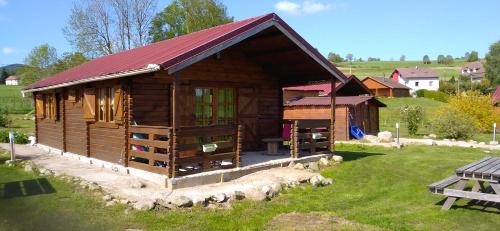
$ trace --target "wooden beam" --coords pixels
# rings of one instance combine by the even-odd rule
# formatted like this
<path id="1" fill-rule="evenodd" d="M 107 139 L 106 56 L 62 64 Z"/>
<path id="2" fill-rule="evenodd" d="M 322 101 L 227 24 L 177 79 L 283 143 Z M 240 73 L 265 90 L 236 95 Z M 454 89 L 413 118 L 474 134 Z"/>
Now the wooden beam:
<path id="1" fill-rule="evenodd" d="M 125 149 L 124 166 L 128 168 L 130 155 L 129 136 L 129 130 L 130 126 L 131 116 L 130 109 L 131 111 L 131 84 L 132 84 L 130 79 L 126 79 L 124 82 L 123 91 L 124 96 L 123 97 L 125 102 L 124 103 L 125 107 L 123 117 L 124 115 L 125 135 Z"/>
<path id="2" fill-rule="evenodd" d="M 335 142 L 335 111 L 336 103 L 335 98 L 336 96 L 335 79 L 332 75 L 331 80 L 331 91 L 330 98 L 331 103 L 330 108 L 331 112 L 330 117 L 330 150 L 333 154 L 335 150 L 334 140 Z"/>
<path id="3" fill-rule="evenodd" d="M 62 143 L 63 141 L 62 150 L 63 152 L 67 152 L 66 141 L 67 137 L 66 130 L 66 113 L 65 98 L 66 88 L 63 88 L 60 93 L 60 103 L 62 104 L 61 107 L 61 111 L 62 129 Z"/>
<path id="4" fill-rule="evenodd" d="M 180 88 L 180 77 L 179 73 L 175 73 L 171 91 L 172 97 L 172 128 L 173 132 L 172 141 L 172 146 L 171 159 L 169 164 L 170 170 L 170 175 L 173 179 L 176 175 L 176 160 L 178 157 L 179 152 L 178 151 L 178 135 L 180 126 L 179 122 L 180 122 L 179 106 Z"/>

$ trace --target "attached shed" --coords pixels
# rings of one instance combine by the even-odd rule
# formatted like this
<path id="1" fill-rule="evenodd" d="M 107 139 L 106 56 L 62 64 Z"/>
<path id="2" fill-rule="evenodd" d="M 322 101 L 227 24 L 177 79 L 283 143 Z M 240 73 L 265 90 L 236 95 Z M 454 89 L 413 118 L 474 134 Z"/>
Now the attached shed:
<path id="1" fill-rule="evenodd" d="M 36 106 L 35 128 L 38 143 L 64 153 L 71 153 L 104 162 L 108 165 L 151 172 L 173 177 L 226 168 L 240 167 L 240 152 L 262 150 L 264 146 L 262 138 L 282 136 L 283 101 L 282 88 L 290 86 L 302 85 L 312 81 L 344 82 L 346 77 L 312 46 L 275 14 L 265 15 L 223 25 L 95 59 L 74 68 L 47 78 L 25 88 L 23 92 L 32 92 Z M 332 120 L 335 110 L 331 110 L 330 117 L 325 117 L 330 125 L 328 145 L 333 152 L 334 127 Z M 217 144 L 217 151 L 206 151 L 205 147 L 213 147 Z M 327 98 L 335 102 L 335 93 Z"/>
<path id="2" fill-rule="evenodd" d="M 401 84 L 390 78 L 368 76 L 361 81 L 365 86 L 369 88 L 374 96 L 381 97 L 410 97 L 410 88 L 402 84 Z"/>
<path id="3" fill-rule="evenodd" d="M 372 134 L 376 135 L 379 131 L 379 107 L 386 107 L 386 105 L 376 99 L 372 96 L 336 96 L 335 123 L 335 136 L 336 140 L 350 140 L 349 125 L 355 125 L 362 129 L 365 134 Z M 304 97 L 304 98 L 284 104 L 284 120 L 315 120 L 328 118 L 330 112 L 329 109 L 331 104 L 328 97 Z"/>
<path id="4" fill-rule="evenodd" d="M 331 95 L 331 83 L 327 82 L 321 83 L 315 83 L 306 85 L 289 87 L 283 88 L 283 92 L 284 102 L 289 102 L 295 99 L 303 97 L 327 96 Z M 371 91 L 354 75 L 347 75 L 347 80 L 344 82 L 336 82 L 335 87 L 335 96 L 352 96 L 367 95 L 371 95 Z"/>

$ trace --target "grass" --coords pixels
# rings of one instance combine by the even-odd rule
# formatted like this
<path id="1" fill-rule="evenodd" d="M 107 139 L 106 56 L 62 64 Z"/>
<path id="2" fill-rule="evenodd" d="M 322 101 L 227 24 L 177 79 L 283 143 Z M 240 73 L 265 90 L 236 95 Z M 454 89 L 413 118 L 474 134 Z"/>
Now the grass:
<path id="1" fill-rule="evenodd" d="M 437 64 L 436 60 L 429 64 L 425 65 L 420 61 L 381 61 L 359 62 L 346 62 L 336 63 L 336 66 L 340 68 L 344 73 L 350 73 L 350 70 L 358 77 L 362 79 L 366 76 L 390 76 L 394 70 L 399 67 L 410 67 L 414 68 L 415 66 L 424 67 L 429 67 L 436 71 L 441 80 L 448 80 L 454 75 L 456 79 L 460 74 L 460 68 L 465 64 L 465 60 L 454 60 L 453 64 L 449 65 Z"/>
<path id="2" fill-rule="evenodd" d="M 10 114 L 25 114 L 33 110 L 33 103 L 31 97 L 27 97 L 23 98 L 21 95 L 22 86 L 14 86 L 0 85 L 0 108 L 6 110 Z"/>
<path id="3" fill-rule="evenodd" d="M 339 145 L 337 153 L 344 156 L 345 161 L 339 165 L 323 171 L 323 175 L 334 179 L 334 184 L 327 187 L 317 188 L 302 186 L 287 191 L 269 202 L 258 202 L 244 201 L 235 203 L 231 209 L 223 210 L 210 210 L 197 207 L 189 210 L 134 212 L 125 216 L 121 207 L 104 208 L 102 202 L 95 200 L 93 196 L 55 178 L 47 178 L 48 183 L 54 188 L 54 193 L 11 198 L 5 199 L 0 192 L 0 230 L 55 230 L 59 229 L 74 230 L 88 229 L 105 230 L 122 230 L 126 228 L 141 228 L 147 230 L 262 230 L 268 227 L 268 223 L 283 214 L 295 212 L 301 214 L 314 214 L 318 216 L 333 216 L 348 220 L 362 227 L 380 228 L 394 230 L 495 230 L 500 226 L 499 207 L 487 207 L 471 204 L 466 200 L 460 200 L 450 211 L 441 212 L 439 203 L 443 197 L 431 194 L 425 186 L 452 174 L 454 169 L 487 155 L 500 156 L 498 152 L 488 153 L 475 149 L 422 146 L 410 146 L 400 150 L 374 147 Z M 18 169 L 0 166 L 0 185 L 7 183 L 41 178 L 30 173 L 26 173 Z"/>
<path id="4" fill-rule="evenodd" d="M 380 108 L 379 127 L 381 131 L 390 131 L 394 134 L 396 134 L 396 130 L 395 126 L 397 122 L 400 122 L 400 135 L 403 137 L 409 137 L 408 131 L 405 124 L 401 122 L 399 109 L 404 105 L 418 105 L 422 107 L 424 111 L 424 117 L 423 122 L 418 131 L 417 137 L 422 135 L 432 133 L 429 123 L 432 119 L 438 107 L 444 105 L 445 103 L 431 99 L 427 98 L 421 98 L 403 97 L 401 98 L 380 98 L 378 99 L 388 106 L 384 108 Z"/>

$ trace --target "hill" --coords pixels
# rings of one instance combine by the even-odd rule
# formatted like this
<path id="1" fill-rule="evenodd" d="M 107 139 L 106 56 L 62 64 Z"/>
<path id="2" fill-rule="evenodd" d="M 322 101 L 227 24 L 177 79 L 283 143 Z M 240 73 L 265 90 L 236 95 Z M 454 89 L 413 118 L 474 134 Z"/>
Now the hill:
<path id="1" fill-rule="evenodd" d="M 377 61 L 355 62 L 348 62 L 334 63 L 340 70 L 346 74 L 351 73 L 362 79 L 367 76 L 390 76 L 394 69 L 401 67 L 413 67 L 417 66 L 422 67 L 430 67 L 437 72 L 441 80 L 449 80 L 453 76 L 458 77 L 460 74 L 460 68 L 467 62 L 464 60 L 454 60 L 454 63 L 450 65 L 439 64 L 435 61 L 431 61 L 433 63 L 424 65 L 421 61 Z"/>
<path id="2" fill-rule="evenodd" d="M 26 65 L 22 64 L 11 64 L 9 65 L 8 65 L 0 67 L 0 71 L 1 69 L 5 69 L 7 72 L 11 73 L 13 73 L 18 72 L 16 71 L 24 66 Z"/>
<path id="3" fill-rule="evenodd" d="M 32 100 L 30 97 L 22 98 L 21 92 L 22 86 L 12 86 L 0 85 L 0 108 L 7 111 L 10 114 L 24 114 L 30 112 L 32 109 L 33 111 Z"/>

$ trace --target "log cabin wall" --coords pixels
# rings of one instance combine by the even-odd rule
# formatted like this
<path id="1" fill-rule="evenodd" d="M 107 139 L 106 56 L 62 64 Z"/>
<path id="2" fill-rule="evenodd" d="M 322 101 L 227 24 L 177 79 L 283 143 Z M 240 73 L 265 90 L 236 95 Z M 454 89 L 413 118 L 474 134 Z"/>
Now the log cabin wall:
<path id="1" fill-rule="evenodd" d="M 129 77 L 129 83 L 131 83 L 131 100 L 130 104 L 131 110 L 130 109 L 132 123 L 137 123 L 139 125 L 162 126 L 170 126 L 171 115 L 170 98 L 170 91 L 172 80 L 170 76 L 162 75 L 158 73 L 152 73 L 139 76 Z"/>
<path id="2" fill-rule="evenodd" d="M 83 87 L 73 87 L 65 90 L 64 98 L 65 110 L 65 121 L 65 137 L 66 151 L 76 154 L 87 156 L 87 125 L 83 117 Z"/>
<path id="3" fill-rule="evenodd" d="M 284 120 L 324 120 L 330 118 L 330 106 L 295 106 L 291 107 L 289 106 L 285 106 L 283 116 Z M 337 105 L 335 112 L 335 140 L 349 140 L 349 132 L 348 127 L 349 123 L 348 116 L 349 108 L 344 105 Z"/>
<path id="4" fill-rule="evenodd" d="M 200 87 L 224 87 L 236 89 L 236 115 L 238 122 L 244 126 L 244 150 L 258 149 L 263 147 L 261 139 L 267 137 L 281 137 L 282 121 L 282 99 L 281 86 L 279 85 L 277 77 L 269 74 L 259 65 L 246 58 L 244 54 L 234 49 L 228 49 L 221 52 L 219 58 L 213 56 L 203 60 L 177 73 L 180 77 L 181 81 L 180 86 L 180 126 L 195 126 L 194 100 L 195 88 Z"/>
<path id="5" fill-rule="evenodd" d="M 61 99 L 62 95 L 62 91 L 58 90 L 56 93 L 57 101 L 58 103 L 56 108 L 58 117 L 55 121 L 48 118 L 36 118 L 36 130 L 38 135 L 37 140 L 38 143 L 45 145 L 62 150 L 64 149 L 63 140 L 63 115 L 64 117 L 63 108 L 63 103 Z M 40 92 L 36 95 L 50 93 L 48 92 Z"/>

